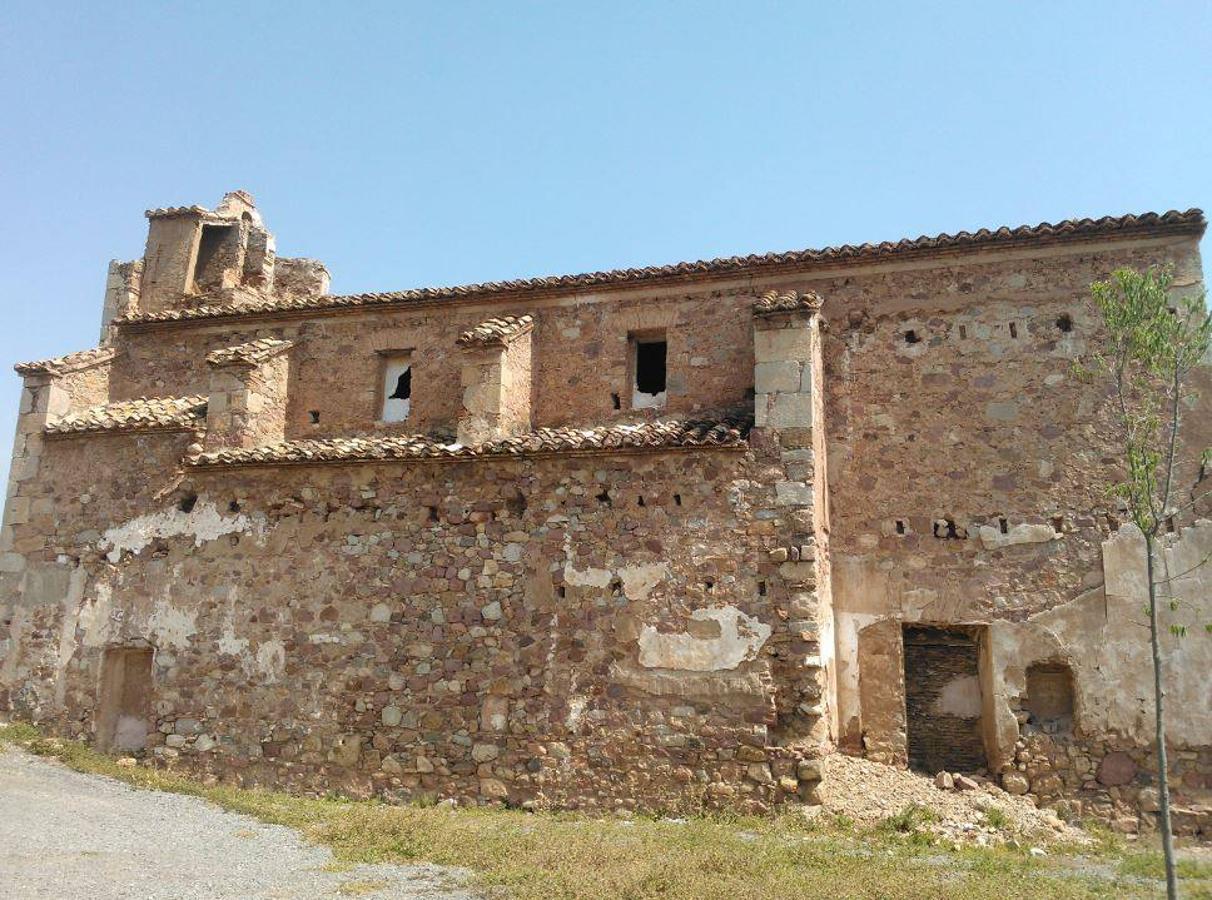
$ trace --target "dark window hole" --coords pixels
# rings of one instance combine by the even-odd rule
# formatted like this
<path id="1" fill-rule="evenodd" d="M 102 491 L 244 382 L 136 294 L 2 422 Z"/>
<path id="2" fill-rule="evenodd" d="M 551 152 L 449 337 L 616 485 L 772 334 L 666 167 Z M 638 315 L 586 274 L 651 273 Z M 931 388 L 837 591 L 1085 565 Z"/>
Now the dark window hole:
<path id="1" fill-rule="evenodd" d="M 915 344 L 920 342 L 920 337 L 915 330 L 906 330 L 904 335 L 904 339 L 907 344 Z"/>
<path id="2" fill-rule="evenodd" d="M 611 400 L 612 406 L 614 410 L 621 410 L 621 401 L 619 393 L 611 393 Z"/>
<path id="3" fill-rule="evenodd" d="M 704 587 L 706 591 L 714 591 L 715 583 L 713 579 L 704 579 Z"/>
<path id="4" fill-rule="evenodd" d="M 604 489 L 596 495 L 596 499 L 598 502 L 607 506 L 611 506 L 612 502 L 607 490 Z"/>
<path id="5" fill-rule="evenodd" d="M 240 512 L 241 506 L 238 500 L 233 499 L 229 502 L 228 506 L 229 512 L 236 513 Z"/>
<path id="6" fill-rule="evenodd" d="M 611 580 L 609 587 L 611 595 L 616 597 L 622 595 L 622 583 L 620 579 L 616 578 Z"/>
<path id="7" fill-rule="evenodd" d="M 638 392 L 653 395 L 665 392 L 667 377 L 667 342 L 663 340 L 657 341 L 636 341 L 636 378 L 635 385 Z"/>
<path id="8" fill-rule="evenodd" d="M 760 580 L 757 585 L 758 595 L 761 596 L 766 596 L 767 592 L 767 584 L 764 580 Z"/>
<path id="9" fill-rule="evenodd" d="M 905 521 L 898 518 L 895 522 L 895 527 L 897 535 L 903 535 L 907 533 L 907 529 Z"/>
<path id="10" fill-rule="evenodd" d="M 1066 313 L 1059 316 L 1056 321 L 1056 326 L 1061 332 L 1066 333 L 1072 332 L 1073 324 L 1071 316 Z"/>
<path id="11" fill-rule="evenodd" d="M 637 504 L 640 508 L 646 506 L 644 497 L 641 494 L 637 499 Z"/>
<path id="12" fill-rule="evenodd" d="M 1008 325 L 1010 337 L 1017 340 L 1018 334 L 1017 323 L 1012 322 Z"/>
<path id="13" fill-rule="evenodd" d="M 559 598 L 564 599 L 566 596 L 566 587 L 562 585 L 557 588 L 557 594 Z"/>
<path id="14" fill-rule="evenodd" d="M 948 518 L 934 522 L 933 531 L 934 537 L 940 539 L 958 539 L 959 537 L 957 526 L 953 519 Z"/>
<path id="15" fill-rule="evenodd" d="M 309 419 L 311 424 L 320 424 L 320 412 L 317 410 L 313 410 L 308 412 Z"/>
<path id="16" fill-rule="evenodd" d="M 198 499 L 197 494 L 191 493 L 184 496 L 179 502 L 179 508 L 181 512 L 190 513 L 195 506 Z"/>
<path id="17" fill-rule="evenodd" d="M 676 506 L 682 506 L 682 499 L 680 494 L 675 493 L 673 496 L 673 499 Z"/>
<path id="18" fill-rule="evenodd" d="M 999 530 L 1001 534 L 1008 534 L 1008 521 L 1005 516 L 1000 516 L 997 518 Z"/>
<path id="19" fill-rule="evenodd" d="M 411 398 L 411 367 L 404 370 L 398 377 L 395 388 L 388 399 L 393 399 L 406 400 Z"/>
<path id="20" fill-rule="evenodd" d="M 439 521 L 438 508 L 435 506 L 427 506 L 427 522 L 432 523 L 436 523 Z"/>

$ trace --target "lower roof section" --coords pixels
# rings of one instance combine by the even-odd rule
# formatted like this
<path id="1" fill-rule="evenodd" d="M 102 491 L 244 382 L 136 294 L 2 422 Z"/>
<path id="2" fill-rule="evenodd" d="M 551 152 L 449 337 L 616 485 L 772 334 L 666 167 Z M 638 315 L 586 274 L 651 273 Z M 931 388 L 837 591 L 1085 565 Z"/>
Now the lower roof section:
<path id="1" fill-rule="evenodd" d="M 471 447 L 442 441 L 425 435 L 372 436 L 288 441 L 249 449 L 228 449 L 200 454 L 192 461 L 197 467 L 260 466 L 431 459 L 442 460 L 468 460 L 489 458 L 625 451 L 696 449 L 746 449 L 753 416 L 739 414 L 712 418 L 669 418 L 639 423 L 606 425 L 590 428 L 545 428 Z"/>

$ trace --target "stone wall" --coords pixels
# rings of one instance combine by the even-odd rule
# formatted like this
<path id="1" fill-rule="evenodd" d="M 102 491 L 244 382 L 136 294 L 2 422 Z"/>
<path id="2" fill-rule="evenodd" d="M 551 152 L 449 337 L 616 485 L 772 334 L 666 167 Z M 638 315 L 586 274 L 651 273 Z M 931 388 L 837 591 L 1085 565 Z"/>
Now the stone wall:
<path id="1" fill-rule="evenodd" d="M 588 806 L 692 807 L 723 803 L 759 810 L 801 791 L 796 754 L 766 749 L 778 721 L 771 671 L 779 643 L 768 640 L 787 601 L 770 553 L 781 515 L 773 487 L 754 482 L 758 458 L 742 450 L 501 461 L 194 471 L 182 482 L 177 465 L 189 436 L 60 438 L 52 442 L 40 484 L 57 517 L 35 523 L 46 544 L 30 557 L 23 601 L 8 626 L 4 681 L 14 710 L 74 736 L 93 738 L 102 652 L 107 646 L 155 646 L 155 758 L 243 780 L 318 790 L 333 788 L 403 799 L 423 794 Z M 157 473 L 136 489 L 119 471 Z M 115 467 L 112 481 L 86 464 L 99 458 Z"/>

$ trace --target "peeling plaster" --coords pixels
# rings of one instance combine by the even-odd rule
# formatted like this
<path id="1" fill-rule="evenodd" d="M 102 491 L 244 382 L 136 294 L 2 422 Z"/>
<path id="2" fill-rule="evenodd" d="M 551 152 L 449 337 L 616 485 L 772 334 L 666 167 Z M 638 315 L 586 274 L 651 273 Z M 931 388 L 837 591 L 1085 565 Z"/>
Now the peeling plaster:
<path id="1" fill-rule="evenodd" d="M 157 512 L 141 516 L 105 530 L 97 546 L 107 552 L 107 559 L 116 565 L 125 553 L 138 554 L 155 540 L 185 535 L 192 536 L 196 547 L 232 533 L 255 534 L 259 539 L 264 536 L 266 521 L 261 514 L 251 517 L 242 513 L 230 516 L 222 515 L 214 503 L 199 501 L 188 514 L 175 506 Z"/>
<path id="2" fill-rule="evenodd" d="M 1063 535 L 1057 533 L 1051 525 L 1020 523 L 1008 529 L 1007 533 L 1003 534 L 999 528 L 987 525 L 981 526 L 979 530 L 979 537 L 984 549 L 996 549 L 1007 546 L 1031 543 L 1045 543 L 1052 540 L 1060 539 Z"/>
<path id="3" fill-rule="evenodd" d="M 187 648 L 191 637 L 197 633 L 197 612 L 178 609 L 162 598 L 156 602 L 147 624 L 148 633 L 156 639 L 152 642 L 159 647 Z"/>
<path id="4" fill-rule="evenodd" d="M 650 625 L 645 625 L 637 641 L 640 649 L 639 663 L 646 668 L 663 668 L 702 672 L 734 669 L 743 662 L 752 659 L 771 634 L 771 627 L 731 606 L 709 609 L 696 609 L 690 616 L 694 622 L 718 622 L 720 635 L 708 638 L 700 638 L 688 633 L 663 633 Z"/>

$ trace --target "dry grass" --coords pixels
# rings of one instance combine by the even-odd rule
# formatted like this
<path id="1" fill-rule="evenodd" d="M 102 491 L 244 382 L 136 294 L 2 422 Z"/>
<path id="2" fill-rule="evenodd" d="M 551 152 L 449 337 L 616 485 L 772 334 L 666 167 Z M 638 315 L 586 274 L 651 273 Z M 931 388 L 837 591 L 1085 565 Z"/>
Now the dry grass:
<path id="1" fill-rule="evenodd" d="M 78 743 L 44 739 L 27 726 L 0 726 L 0 743 L 15 743 L 32 752 L 57 758 L 74 769 L 116 778 L 140 788 L 172 791 L 201 797 L 224 808 L 299 829 L 310 839 L 330 847 L 338 863 L 428 862 L 467 868 L 474 872 L 475 886 L 495 896 L 524 898 L 684 898 L 881 897 L 998 898 L 1047 896 L 1065 898 L 1155 896 L 1161 887 L 1153 854 L 1135 852 L 1125 857 L 1122 846 L 1111 841 L 1067 853 L 1057 846 L 1039 860 L 1020 847 L 960 850 L 939 845 L 919 827 L 929 814 L 910 809 L 875 828 L 861 829 L 840 820 L 809 822 L 797 815 L 765 819 L 719 817 L 682 820 L 594 818 L 568 814 L 528 813 L 491 808 L 392 806 L 375 802 L 301 798 L 274 792 L 205 785 L 189 778 L 145 768 L 126 768 Z M 1201 867 L 1188 870 L 1184 886 L 1187 896 L 1212 896 L 1212 873 Z M 365 887 L 351 882 L 351 892 Z"/>

